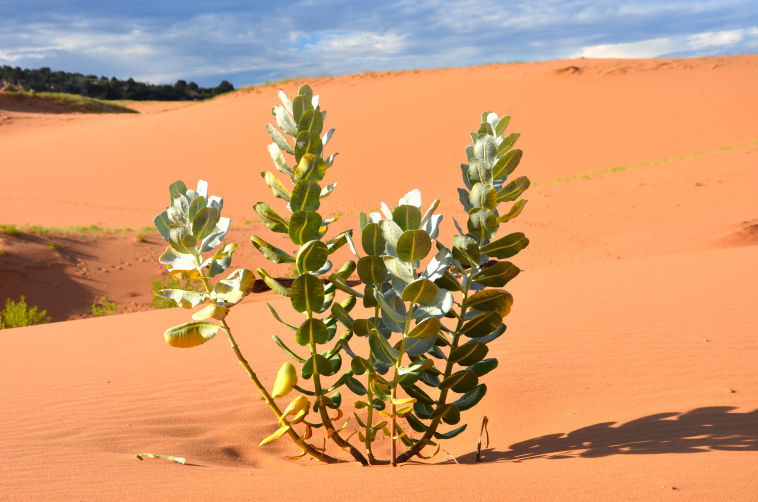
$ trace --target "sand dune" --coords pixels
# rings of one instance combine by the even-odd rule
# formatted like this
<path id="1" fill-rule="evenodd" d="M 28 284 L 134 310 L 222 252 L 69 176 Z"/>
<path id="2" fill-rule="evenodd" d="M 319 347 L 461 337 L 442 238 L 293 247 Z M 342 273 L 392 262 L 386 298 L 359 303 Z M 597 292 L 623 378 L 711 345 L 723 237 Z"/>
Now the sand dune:
<path id="1" fill-rule="evenodd" d="M 343 226 L 354 226 L 358 213 L 395 200 L 413 186 L 442 199 L 443 240 L 453 232 L 451 218 L 463 219 L 456 194 L 467 136 L 484 108 L 510 114 L 526 155 L 518 171 L 534 180 L 525 212 L 508 230 L 526 232 L 532 244 L 514 260 L 525 270 L 509 287 L 516 300 L 505 335 L 492 344 L 501 366 L 486 378 L 489 390 L 481 405 L 463 415 L 471 425 L 430 462 L 413 462 L 396 469 L 286 461 L 284 455 L 298 453 L 287 441 L 259 448 L 256 444 L 277 427 L 222 338 L 190 351 L 166 346 L 161 331 L 190 317 L 179 309 L 64 322 L 0 332 L 0 456 L 0 500 L 188 499 L 192 500 L 401 498 L 411 500 L 672 500 L 755 500 L 758 496 L 758 382 L 755 296 L 758 270 L 755 224 L 758 217 L 758 135 L 750 120 L 758 111 L 752 84 L 758 76 L 758 55 L 680 60 L 577 60 L 316 79 L 312 84 L 328 111 L 327 126 L 338 129 L 327 151 L 341 151 L 326 180 L 342 177 L 324 212 L 343 210 Z M 2 223 L 57 225 L 145 226 L 163 206 L 170 181 L 208 179 L 212 192 L 225 196 L 225 213 L 235 219 L 236 265 L 252 268 L 263 263 L 245 240 L 250 233 L 269 234 L 253 221 L 252 202 L 272 199 L 258 173 L 270 167 L 265 129 L 277 89 L 260 87 L 202 103 L 123 116 L 0 119 L 0 150 L 3 156 Z M 60 246 L 58 297 L 80 287 L 84 294 L 137 291 L 137 278 L 155 272 L 159 241 L 136 244 L 130 234 Z M 252 295 L 229 317 L 242 348 L 268 386 L 285 357 L 269 338 L 279 331 L 263 302 L 286 307 L 288 300 L 269 294 Z M 3 238 L 0 294 L 45 276 L 44 240 Z M 489 417 L 490 443 L 480 464 L 473 464 L 480 420 Z M 188 465 L 132 457 L 143 452 L 186 457 Z M 131 264 L 104 274 L 107 255 Z M 282 85 L 291 95 L 298 82 Z"/>

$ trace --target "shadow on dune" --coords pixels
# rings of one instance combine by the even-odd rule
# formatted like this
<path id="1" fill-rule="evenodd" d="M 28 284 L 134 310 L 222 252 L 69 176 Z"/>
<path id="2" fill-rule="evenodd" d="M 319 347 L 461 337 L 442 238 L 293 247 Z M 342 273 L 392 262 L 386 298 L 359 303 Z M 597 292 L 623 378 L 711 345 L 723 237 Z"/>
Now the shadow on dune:
<path id="1" fill-rule="evenodd" d="M 482 450 L 481 462 L 513 461 L 518 462 L 537 458 L 558 459 L 580 457 L 591 458 L 613 455 L 683 453 L 699 453 L 714 450 L 741 451 L 758 451 L 758 409 L 744 413 L 729 413 L 735 407 L 701 407 L 685 413 L 670 412 L 654 414 L 615 426 L 615 422 L 604 422 L 585 427 L 566 433 L 558 433 L 541 436 L 513 444 L 505 451 L 490 449 Z M 475 463 L 476 451 L 457 458 L 458 463 Z"/>
<path id="2" fill-rule="evenodd" d="M 77 312 L 88 311 L 95 293 L 83 284 L 83 278 L 78 281 L 71 276 L 77 262 L 87 262 L 92 256 L 82 251 L 78 241 L 56 235 L 57 246 L 55 250 L 48 249 L 47 244 L 48 239 L 30 234 L 22 234 L 13 238 L 17 250 L 0 255 L 0 310 L 4 307 L 6 298 L 17 300 L 23 294 L 29 306 L 37 306 L 51 316 L 53 321 L 58 321 L 75 318 Z"/>

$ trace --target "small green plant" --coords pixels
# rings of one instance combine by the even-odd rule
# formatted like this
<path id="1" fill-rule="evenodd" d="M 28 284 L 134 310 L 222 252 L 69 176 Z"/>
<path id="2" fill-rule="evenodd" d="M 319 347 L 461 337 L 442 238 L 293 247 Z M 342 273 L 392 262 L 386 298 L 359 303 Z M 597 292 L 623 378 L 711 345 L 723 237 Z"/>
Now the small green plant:
<path id="1" fill-rule="evenodd" d="M 100 298 L 94 301 L 91 305 L 91 312 L 93 316 L 103 316 L 107 314 L 112 314 L 116 312 L 117 307 L 117 303 L 108 301 L 105 296 L 101 296 Z"/>
<path id="2" fill-rule="evenodd" d="M 7 250 L 3 248 L 0 248 L 0 255 L 4 255 L 7 254 Z"/>
<path id="3" fill-rule="evenodd" d="M 54 250 L 55 250 L 57 246 L 56 245 L 54 242 L 50 241 L 48 241 L 47 244 L 46 244 L 49 249 Z"/>
<path id="4" fill-rule="evenodd" d="M 458 189 L 459 200 L 469 215 L 464 229 L 454 220 L 457 231 L 449 248 L 437 239 L 442 216 L 435 213 L 440 201 L 436 199 L 422 215 L 420 191 L 412 190 L 392 209 L 382 202 L 380 212 L 360 213 L 362 257 L 353 241 L 351 229 L 326 238 L 334 218 L 323 219 L 317 210 L 336 185 L 320 186 L 337 153 L 323 159 L 324 149 L 335 129 L 322 134 L 325 114 L 309 86 L 303 85 L 292 102 L 280 91 L 281 104 L 272 109 L 278 127 L 266 125 L 273 142 L 268 148 L 275 166 L 294 186 L 290 189 L 270 170 L 260 173 L 275 197 L 287 203 L 288 219 L 262 201 L 253 207 L 269 231 L 286 235 L 298 248 L 292 255 L 253 234 L 252 245 L 272 263 L 293 265 L 294 280 L 289 288 L 258 267 L 257 273 L 274 292 L 289 298 L 292 308 L 303 317 L 302 323 L 288 324 L 269 303 L 272 315 L 291 335 L 284 340 L 274 334 L 273 339 L 292 361 L 282 364 L 270 393 L 261 383 L 249 362 L 245 359 L 227 321 L 228 312 L 253 290 L 254 273 L 240 268 L 213 284 L 213 278 L 227 270 L 237 245 L 223 243 L 230 221 L 220 217 L 222 198 L 207 196 L 207 183 L 201 180 L 193 191 L 180 180 L 170 185 L 169 207 L 153 220 L 168 245 L 160 259 L 175 279 L 200 279 L 205 290 L 163 289 L 156 293 L 188 309 L 209 303 L 192 316 L 194 320 L 168 329 L 163 336 L 169 345 L 186 348 L 202 345 L 222 330 L 241 364 L 279 422 L 279 430 L 259 443 L 263 446 L 287 434 L 303 451 L 296 458 L 308 455 L 328 463 L 341 461 L 310 442 L 314 429 L 324 428 L 325 436 L 361 464 L 400 463 L 420 455 L 427 446 L 440 450 L 440 441 L 459 435 L 465 428 L 460 414 L 478 404 L 488 389 L 481 379 L 498 365 L 496 358 L 488 357 L 488 343 L 505 333 L 503 319 L 510 311 L 514 297 L 502 288 L 521 271 L 507 260 L 530 243 L 520 231 L 498 237 L 499 226 L 519 216 L 527 201 L 520 196 L 531 185 L 526 176 L 507 181 L 521 160 L 522 151 L 513 148 L 519 134 L 503 135 L 511 119 L 485 111 L 466 151 L 468 163 L 461 165 L 464 187 Z M 389 438 L 392 452 L 389 461 L 375 458 L 372 446 L 380 433 Z M 336 269 L 330 257 L 346 243 L 356 258 Z M 340 426 L 344 390 L 356 395 L 354 411 Z M 275 402 L 294 391 L 300 393 L 283 409 Z M 347 283 L 355 271 L 364 286 L 360 292 Z M 346 438 L 345 429 L 352 418 L 358 429 Z M 497 207 L 503 203 L 513 203 L 501 213 Z M 349 440 L 356 435 L 361 449 Z M 456 428 L 442 432 L 443 423 Z M 292 165 L 283 155 L 295 157 Z M 398 452 L 398 441 L 406 447 Z"/>
<path id="5" fill-rule="evenodd" d="M 144 243 L 146 240 L 145 236 L 141 235 L 137 235 L 136 240 L 136 241 L 140 243 Z"/>
<path id="6" fill-rule="evenodd" d="M 0 232 L 1 232 L 6 235 L 14 237 L 19 235 L 20 233 L 15 224 L 2 224 L 4 225 L 0 225 Z"/>
<path id="7" fill-rule="evenodd" d="M 29 307 L 26 302 L 25 296 L 21 295 L 20 300 L 16 302 L 9 298 L 6 301 L 4 310 L 0 312 L 0 329 L 13 328 L 48 323 L 51 321 L 51 317 L 47 316 L 46 310 L 39 311 L 37 306 Z"/>

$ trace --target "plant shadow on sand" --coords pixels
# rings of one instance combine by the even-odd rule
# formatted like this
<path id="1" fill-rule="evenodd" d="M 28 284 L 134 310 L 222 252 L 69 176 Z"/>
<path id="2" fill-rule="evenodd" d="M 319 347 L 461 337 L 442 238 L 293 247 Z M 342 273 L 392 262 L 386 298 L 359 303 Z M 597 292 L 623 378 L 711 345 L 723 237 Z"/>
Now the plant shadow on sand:
<path id="1" fill-rule="evenodd" d="M 670 412 L 654 414 L 615 426 L 615 422 L 605 422 L 583 427 L 567 433 L 557 433 L 537 437 L 513 444 L 505 451 L 482 449 L 480 462 L 512 461 L 517 462 L 538 458 L 557 459 L 581 457 L 588 458 L 603 457 L 611 455 L 685 453 L 699 453 L 713 450 L 740 451 L 758 451 L 758 409 L 744 413 L 729 413 L 736 408 L 725 406 L 701 407 L 685 413 Z M 456 459 L 460 463 L 475 463 L 477 454 L 475 450 Z"/>

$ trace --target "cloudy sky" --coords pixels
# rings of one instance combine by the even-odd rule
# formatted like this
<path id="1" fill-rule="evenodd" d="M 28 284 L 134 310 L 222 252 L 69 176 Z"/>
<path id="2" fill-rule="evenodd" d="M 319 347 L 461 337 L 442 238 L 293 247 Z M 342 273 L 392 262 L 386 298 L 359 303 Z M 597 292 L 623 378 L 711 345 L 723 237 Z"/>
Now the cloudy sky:
<path id="1" fill-rule="evenodd" d="M 479 64 L 586 57 L 669 57 L 758 53 L 758 3 L 754 0 L 596 0 L 531 0 L 527 1 L 469 0 L 399 0 L 375 1 L 309 0 L 291 1 L 169 0 L 0 0 L 0 65 L 61 70 L 171 84 L 178 79 L 193 80 L 202 85 L 216 85 L 225 78 L 238 87 L 289 77 L 349 74 L 358 72 L 475 65 Z"/>

